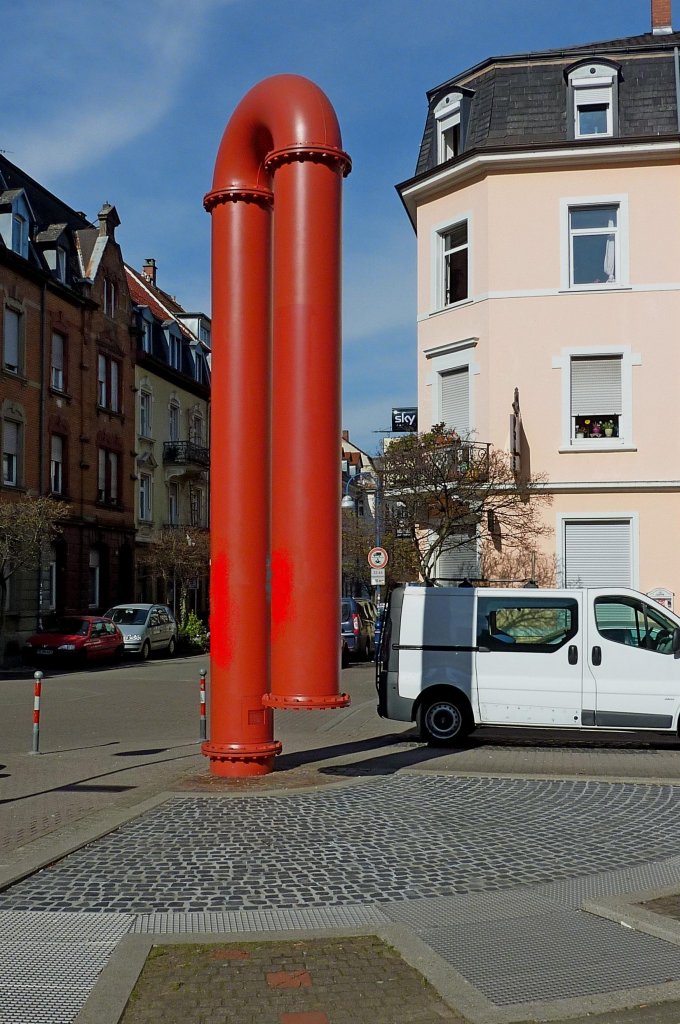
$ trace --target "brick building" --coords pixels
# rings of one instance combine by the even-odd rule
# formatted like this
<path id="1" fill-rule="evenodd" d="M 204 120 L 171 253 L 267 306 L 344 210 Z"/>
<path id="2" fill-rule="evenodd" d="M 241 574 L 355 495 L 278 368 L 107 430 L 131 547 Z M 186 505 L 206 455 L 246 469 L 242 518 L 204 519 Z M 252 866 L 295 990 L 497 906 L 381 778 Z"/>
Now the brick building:
<path id="1" fill-rule="evenodd" d="M 13 575 L 7 596 L 5 628 L 0 658 L 35 628 L 39 618 L 50 612 L 103 611 L 113 602 L 132 597 L 134 576 L 134 336 L 130 301 L 121 253 L 114 234 L 119 221 L 115 208 L 105 203 L 95 225 L 53 195 L 0 154 L 0 444 L 2 448 L 1 502 L 16 501 L 22 496 L 53 495 L 69 508 L 58 543 L 44 553 L 40 569 Z"/>

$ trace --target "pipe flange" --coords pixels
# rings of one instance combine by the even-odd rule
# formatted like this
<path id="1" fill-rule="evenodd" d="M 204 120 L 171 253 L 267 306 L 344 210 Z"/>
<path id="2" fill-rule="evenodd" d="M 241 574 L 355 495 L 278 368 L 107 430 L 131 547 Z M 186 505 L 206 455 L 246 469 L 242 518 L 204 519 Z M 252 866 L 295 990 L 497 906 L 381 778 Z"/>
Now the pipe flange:
<path id="1" fill-rule="evenodd" d="M 205 195 L 203 204 L 206 211 L 210 212 L 218 205 L 230 202 L 252 202 L 267 208 L 271 207 L 273 203 L 273 194 L 271 190 L 262 188 L 226 188 L 213 190 Z"/>
<path id="2" fill-rule="evenodd" d="M 346 707 L 350 704 L 350 695 L 345 693 L 310 697 L 305 695 L 285 695 L 269 693 L 263 696 L 262 702 L 264 706 L 270 708 L 294 710 L 334 709 Z"/>
<path id="3" fill-rule="evenodd" d="M 204 755 L 216 760 L 240 762 L 251 761 L 258 761 L 272 757 L 281 753 L 283 745 L 278 741 L 270 741 L 262 743 L 236 743 L 220 744 L 209 741 L 202 744 L 201 751 Z"/>
<path id="4" fill-rule="evenodd" d="M 270 151 L 265 158 L 264 165 L 265 169 L 271 173 L 283 164 L 295 162 L 310 161 L 326 164 L 332 168 L 341 172 L 344 178 L 349 174 L 352 166 L 351 159 L 347 153 L 336 148 L 311 145 L 296 145 Z"/>

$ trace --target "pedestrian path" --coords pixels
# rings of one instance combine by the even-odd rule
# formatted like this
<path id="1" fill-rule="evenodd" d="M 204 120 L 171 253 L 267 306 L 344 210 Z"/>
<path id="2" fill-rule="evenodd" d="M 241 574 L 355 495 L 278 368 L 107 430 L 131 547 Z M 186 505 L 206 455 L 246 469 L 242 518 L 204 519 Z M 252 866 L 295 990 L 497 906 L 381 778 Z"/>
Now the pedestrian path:
<path id="1" fill-rule="evenodd" d="M 223 942 L 240 937 L 308 938 L 349 933 L 382 937 L 412 961 L 454 1010 L 475 1024 L 567 1017 L 680 998 L 680 927 L 652 930 L 636 927 L 634 906 L 623 924 L 606 913 L 607 901 L 645 892 L 647 899 L 680 889 L 680 788 L 669 784 L 473 776 L 408 770 L 377 778 L 358 778 L 295 789 L 244 792 L 237 787 L 207 792 L 174 792 L 147 812 L 0 893 L 0 934 L 12 936 L 0 961 L 0 1023 L 70 1024 L 121 937 L 145 950 L 168 941 Z M 12 970 L 18 955 L 26 968 L 19 979 Z M 373 1016 L 371 1024 L 397 1024 L 397 1020 Z M 31 1016 L 16 1016 L 24 998 Z"/>

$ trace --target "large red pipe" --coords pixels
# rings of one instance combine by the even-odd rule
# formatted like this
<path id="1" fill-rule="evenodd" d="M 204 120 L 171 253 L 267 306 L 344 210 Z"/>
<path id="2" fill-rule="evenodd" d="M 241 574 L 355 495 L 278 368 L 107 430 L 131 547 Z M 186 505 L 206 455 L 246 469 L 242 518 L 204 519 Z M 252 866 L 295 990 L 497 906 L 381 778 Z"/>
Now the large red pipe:
<path id="1" fill-rule="evenodd" d="M 282 74 L 261 82 L 244 97 L 227 125 L 218 153 L 212 188 L 204 203 L 212 215 L 213 350 L 211 446 L 211 739 L 202 746 L 214 775 L 243 777 L 268 773 L 281 746 L 273 738 L 273 708 L 331 708 L 347 705 L 349 697 L 339 692 L 340 480 L 338 452 L 340 432 L 340 226 L 341 180 L 352 166 L 342 147 L 337 117 L 324 92 L 303 77 Z"/>

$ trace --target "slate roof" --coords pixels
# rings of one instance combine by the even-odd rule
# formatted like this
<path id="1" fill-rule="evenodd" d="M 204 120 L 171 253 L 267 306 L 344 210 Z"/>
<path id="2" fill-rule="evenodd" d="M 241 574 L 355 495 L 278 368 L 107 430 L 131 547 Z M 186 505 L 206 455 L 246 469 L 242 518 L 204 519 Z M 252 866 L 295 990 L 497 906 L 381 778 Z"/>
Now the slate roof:
<path id="1" fill-rule="evenodd" d="M 602 58 L 618 65 L 620 69 L 618 92 L 618 140 L 679 135 L 676 96 L 674 46 L 680 46 L 680 31 L 657 35 L 650 33 L 620 39 L 523 54 L 491 57 L 428 91 L 428 110 L 415 173 L 416 179 L 425 176 L 437 167 L 435 106 L 444 95 L 455 87 L 472 91 L 468 112 L 463 156 L 480 150 L 551 145 L 568 142 L 566 70 L 581 60 Z M 597 142 L 605 146 L 611 140 L 601 139 Z"/>

